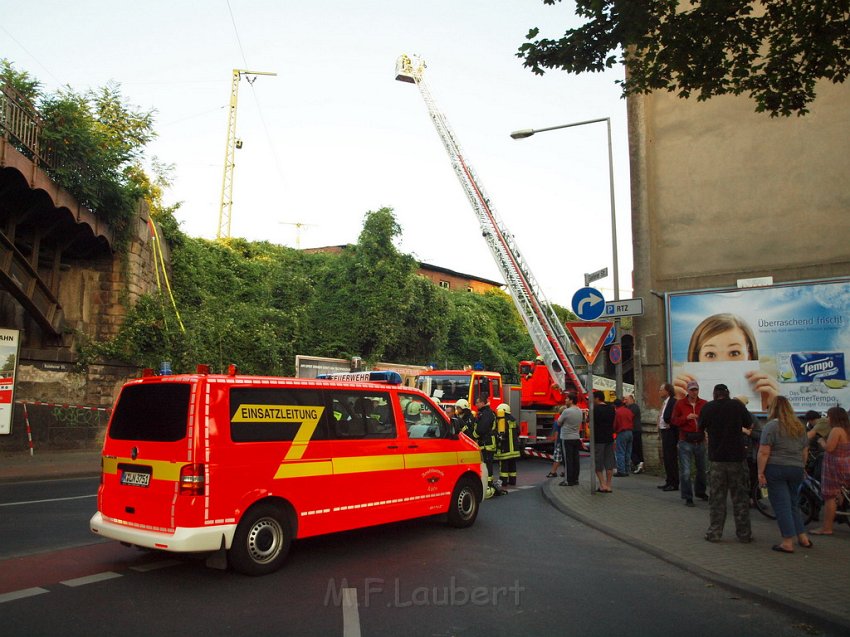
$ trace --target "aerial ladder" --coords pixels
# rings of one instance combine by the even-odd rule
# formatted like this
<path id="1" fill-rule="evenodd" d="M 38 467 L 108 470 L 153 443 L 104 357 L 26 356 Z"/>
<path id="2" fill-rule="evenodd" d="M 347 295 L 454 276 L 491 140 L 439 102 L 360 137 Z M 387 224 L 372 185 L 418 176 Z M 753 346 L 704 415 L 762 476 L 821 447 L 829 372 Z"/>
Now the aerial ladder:
<path id="1" fill-rule="evenodd" d="M 466 161 L 460 145 L 445 116 L 439 109 L 423 76 L 425 64 L 421 58 L 404 54 L 396 61 L 396 80 L 416 84 L 425 102 L 430 116 L 445 147 L 457 176 L 478 219 L 483 236 L 509 288 L 515 305 L 526 326 L 539 355 L 543 360 L 552 378 L 562 391 L 573 390 L 582 395 L 585 391 L 570 359 L 568 337 L 556 314 L 537 283 L 519 249 L 514 237 L 499 218 L 471 165 Z"/>

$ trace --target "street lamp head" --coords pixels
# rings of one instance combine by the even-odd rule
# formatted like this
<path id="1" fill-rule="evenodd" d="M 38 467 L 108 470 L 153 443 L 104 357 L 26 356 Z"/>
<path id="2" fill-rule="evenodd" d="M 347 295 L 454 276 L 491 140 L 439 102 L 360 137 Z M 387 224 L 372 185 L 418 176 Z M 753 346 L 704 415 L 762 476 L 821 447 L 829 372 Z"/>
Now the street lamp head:
<path id="1" fill-rule="evenodd" d="M 512 132 L 510 135 L 511 138 L 516 139 L 520 139 L 529 137 L 535 134 L 535 131 L 532 129 L 522 129 Z"/>

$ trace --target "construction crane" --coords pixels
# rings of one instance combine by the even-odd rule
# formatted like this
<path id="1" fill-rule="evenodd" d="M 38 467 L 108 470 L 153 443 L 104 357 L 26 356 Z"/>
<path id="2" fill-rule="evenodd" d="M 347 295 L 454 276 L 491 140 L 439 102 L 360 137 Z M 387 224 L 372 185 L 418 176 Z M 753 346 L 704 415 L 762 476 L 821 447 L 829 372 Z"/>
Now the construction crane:
<path id="1" fill-rule="evenodd" d="M 231 231 L 232 198 L 233 184 L 233 176 L 235 164 L 235 150 L 242 147 L 242 141 L 236 138 L 236 124 L 239 82 L 244 74 L 252 85 L 258 75 L 277 76 L 275 72 L 261 72 L 238 69 L 233 69 L 230 100 L 228 114 L 227 140 L 226 145 L 223 177 L 217 235 L 217 239 L 224 237 L 229 238 Z"/>
<path id="2" fill-rule="evenodd" d="M 447 118 L 439 109 L 423 76 L 425 64 L 421 58 L 404 54 L 396 61 L 396 80 L 415 84 L 418 88 L 458 178 L 478 219 L 481 230 L 493 257 L 509 288 L 515 305 L 526 326 L 536 348 L 546 365 L 552 378 L 562 391 L 574 390 L 582 395 L 585 391 L 568 354 L 569 339 L 554 310 L 543 294 L 520 251 L 515 239 L 499 218 L 471 165 L 466 161 L 457 137 L 449 126 Z"/>

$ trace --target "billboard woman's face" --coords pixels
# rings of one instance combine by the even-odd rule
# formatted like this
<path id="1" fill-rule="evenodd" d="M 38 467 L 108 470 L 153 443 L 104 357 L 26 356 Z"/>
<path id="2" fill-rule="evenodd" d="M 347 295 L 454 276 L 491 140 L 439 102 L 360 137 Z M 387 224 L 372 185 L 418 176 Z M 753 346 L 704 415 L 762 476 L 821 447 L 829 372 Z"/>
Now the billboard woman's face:
<path id="1" fill-rule="evenodd" d="M 733 328 L 707 339 L 702 345 L 698 353 L 698 362 L 741 361 L 749 360 L 749 350 L 745 333 L 739 328 Z"/>

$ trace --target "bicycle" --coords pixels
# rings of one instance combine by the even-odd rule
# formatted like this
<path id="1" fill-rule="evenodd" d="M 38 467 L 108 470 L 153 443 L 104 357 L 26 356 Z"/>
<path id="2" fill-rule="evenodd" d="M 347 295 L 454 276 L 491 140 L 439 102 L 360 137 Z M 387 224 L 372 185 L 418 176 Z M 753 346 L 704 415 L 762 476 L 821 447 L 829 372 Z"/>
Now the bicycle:
<path id="1" fill-rule="evenodd" d="M 818 519 L 823 503 L 823 499 L 820 493 L 820 486 L 819 482 L 807 474 L 804 474 L 804 478 L 798 491 L 801 515 L 804 524 L 808 524 Z M 755 483 L 751 495 L 756 509 L 763 515 L 771 519 L 777 519 L 769 500 L 767 488 Z"/>

